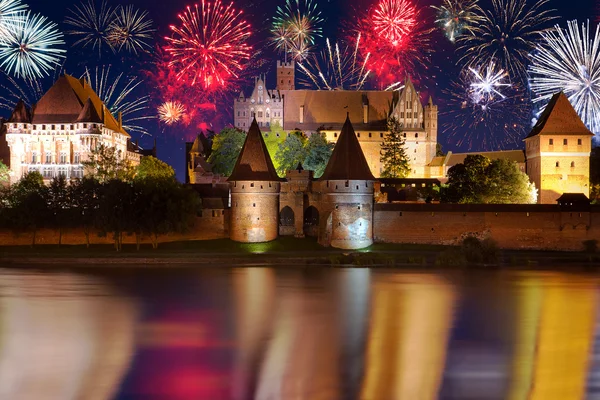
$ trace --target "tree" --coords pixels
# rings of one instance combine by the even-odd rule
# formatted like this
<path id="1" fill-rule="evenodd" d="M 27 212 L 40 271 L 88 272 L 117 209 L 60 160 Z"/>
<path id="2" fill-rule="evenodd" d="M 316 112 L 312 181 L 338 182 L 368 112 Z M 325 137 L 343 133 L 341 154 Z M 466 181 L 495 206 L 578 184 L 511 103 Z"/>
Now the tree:
<path id="1" fill-rule="evenodd" d="M 83 179 L 72 182 L 69 188 L 71 194 L 73 210 L 73 223 L 78 226 L 82 227 L 86 238 L 86 245 L 89 249 L 90 243 L 90 235 L 96 224 L 96 219 L 98 214 L 99 202 L 100 185 L 98 181 L 91 177 L 84 177 Z"/>
<path id="2" fill-rule="evenodd" d="M 132 183 L 123 181 L 118 179 L 113 179 L 101 185 L 99 193 L 99 198 L 96 221 L 100 236 L 112 235 L 116 251 L 122 250 L 122 241 L 123 233 L 130 232 L 135 218 L 134 208 L 135 204 Z"/>
<path id="3" fill-rule="evenodd" d="M 304 162 L 307 154 L 306 152 L 305 145 L 306 139 L 301 132 L 291 132 L 280 145 L 275 157 L 276 162 L 278 166 L 277 169 L 278 176 L 285 176 L 287 171 L 295 169 L 300 163 Z"/>
<path id="4" fill-rule="evenodd" d="M 388 129 L 389 133 L 385 136 L 383 143 L 381 144 L 380 159 L 383 165 L 383 170 L 381 174 L 381 178 L 405 178 L 410 172 L 410 168 L 408 158 L 405 147 L 405 141 L 402 135 L 402 128 L 398 120 L 392 117 L 388 121 Z"/>
<path id="5" fill-rule="evenodd" d="M 7 165 L 5 165 L 2 161 L 4 160 L 0 160 L 0 186 L 3 186 L 9 183 L 10 177 L 10 170 Z"/>
<path id="6" fill-rule="evenodd" d="M 66 178 L 62 175 L 58 175 L 60 176 L 53 178 L 49 186 L 48 185 L 47 196 L 48 210 L 51 217 L 50 221 L 53 228 L 57 229 L 59 233 L 58 245 L 62 245 L 62 236 L 64 228 L 70 223 L 73 222 L 71 217 L 72 205 L 69 187 L 68 187 Z"/>
<path id="7" fill-rule="evenodd" d="M 535 203 L 537 199 L 537 191 L 535 187 L 529 180 L 528 176 L 520 170 L 516 162 L 503 159 L 492 161 L 482 155 L 470 155 L 465 158 L 464 163 L 453 166 L 448 172 L 448 180 L 447 185 L 441 189 L 441 198 L 443 202 L 460 203 L 491 204 L 520 204 Z"/>
<path id="8" fill-rule="evenodd" d="M 114 147 L 109 147 L 102 144 L 91 150 L 88 160 L 82 163 L 85 169 L 86 175 L 93 177 L 101 183 L 116 179 L 124 181 L 131 181 L 135 174 L 135 169 L 132 165 L 119 150 Z"/>
<path id="9" fill-rule="evenodd" d="M 309 138 L 306 144 L 306 157 L 303 163 L 305 169 L 314 171 L 314 176 L 317 178 L 323 174 L 332 153 L 334 147 L 334 143 L 328 143 L 323 133 L 314 133 Z"/>
<path id="10" fill-rule="evenodd" d="M 146 156 L 141 158 L 140 164 L 137 166 L 136 170 L 135 179 L 145 179 L 149 178 L 156 179 L 169 179 L 174 178 L 175 174 L 174 170 L 171 166 L 164 162 L 152 156 Z"/>
<path id="11" fill-rule="evenodd" d="M 47 194 L 47 188 L 44 184 L 42 175 L 38 172 L 34 171 L 26 174 L 15 184 L 11 186 L 8 196 L 8 222 L 13 229 L 17 232 L 28 231 L 32 232 L 32 247 L 36 242 L 36 235 L 38 230 L 46 220 L 48 213 L 46 200 Z"/>
<path id="12" fill-rule="evenodd" d="M 213 138 L 212 151 L 208 161 L 213 167 L 213 172 L 218 173 L 225 176 L 229 176 L 232 172 L 245 140 L 246 135 L 243 131 L 233 128 L 226 128 Z"/>

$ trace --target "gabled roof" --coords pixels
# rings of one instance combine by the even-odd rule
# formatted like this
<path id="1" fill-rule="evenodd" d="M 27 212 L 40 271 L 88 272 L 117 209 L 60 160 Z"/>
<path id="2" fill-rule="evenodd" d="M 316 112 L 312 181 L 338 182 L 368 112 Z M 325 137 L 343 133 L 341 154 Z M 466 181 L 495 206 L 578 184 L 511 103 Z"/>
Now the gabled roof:
<path id="1" fill-rule="evenodd" d="M 264 141 L 255 117 L 249 129 L 249 130 L 242 149 L 228 181 L 278 181 L 282 180 L 277 174 Z"/>
<path id="2" fill-rule="evenodd" d="M 102 119 L 100 117 L 97 113 L 90 98 L 88 98 L 85 103 L 76 121 L 74 122 L 83 122 L 98 123 L 102 123 Z"/>
<path id="3" fill-rule="evenodd" d="M 553 96 L 535 126 L 526 138 L 530 138 L 539 135 L 553 135 L 557 134 L 564 135 L 582 135 L 593 136 L 593 134 L 584 124 L 567 97 L 562 91 Z"/>
<path id="4" fill-rule="evenodd" d="M 109 129 L 129 136 L 129 135 L 105 106 L 102 101 L 90 86 L 84 79 L 77 79 L 72 76 L 65 74 L 58 79 L 33 108 L 32 123 L 73 123 L 77 121 L 88 99 L 91 101 L 91 105 L 102 123 Z"/>
<path id="5" fill-rule="evenodd" d="M 353 128 L 348 115 L 329 161 L 323 174 L 319 179 L 320 181 L 331 180 L 375 180 L 371 172 Z"/>
<path id="6" fill-rule="evenodd" d="M 8 122 L 21 123 L 31 123 L 31 116 L 29 111 L 23 100 L 19 100 L 17 104 L 8 121 Z"/>

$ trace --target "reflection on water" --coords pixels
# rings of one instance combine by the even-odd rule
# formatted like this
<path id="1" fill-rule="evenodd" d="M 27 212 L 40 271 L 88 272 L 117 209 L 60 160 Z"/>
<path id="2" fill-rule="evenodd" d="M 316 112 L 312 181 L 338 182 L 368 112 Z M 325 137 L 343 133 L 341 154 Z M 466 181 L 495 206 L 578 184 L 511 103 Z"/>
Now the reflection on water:
<path id="1" fill-rule="evenodd" d="M 478 399 L 600 399 L 600 312 L 596 277 L 571 274 L 530 272 L 450 274 L 358 269 L 323 269 L 217 268 L 196 270 L 128 270 L 89 274 L 0 270 L 0 399 L 30 400 L 61 399 L 267 399 L 365 399 Z"/>

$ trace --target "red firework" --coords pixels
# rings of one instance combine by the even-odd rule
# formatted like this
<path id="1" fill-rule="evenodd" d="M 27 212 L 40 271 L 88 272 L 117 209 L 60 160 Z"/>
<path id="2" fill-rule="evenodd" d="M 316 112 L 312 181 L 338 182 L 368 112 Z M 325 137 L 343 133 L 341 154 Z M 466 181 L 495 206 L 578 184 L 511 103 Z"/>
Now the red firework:
<path id="1" fill-rule="evenodd" d="M 200 84 L 203 89 L 212 91 L 225 89 L 230 81 L 239 77 L 250 57 L 252 47 L 247 43 L 251 33 L 250 25 L 243 19 L 243 13 L 233 8 L 233 2 L 227 6 L 223 5 L 220 0 L 209 1 L 203 0 L 200 5 L 188 6 L 184 12 L 178 15 L 180 22 L 179 26 L 171 25 L 172 36 L 164 38 L 169 42 L 165 49 L 171 58 L 169 64 L 176 72 L 178 79 L 183 79 L 188 83 L 192 85 Z"/>
<path id="2" fill-rule="evenodd" d="M 403 80 L 404 76 L 409 75 L 418 80 L 420 72 L 425 72 L 426 57 L 429 52 L 429 37 L 434 28 L 425 28 L 425 22 L 421 11 L 408 0 L 381 0 L 360 19 L 358 24 L 353 30 L 352 39 L 357 41 L 356 46 L 363 60 L 366 60 L 367 67 L 376 78 L 380 88 L 384 89 L 389 85 Z"/>

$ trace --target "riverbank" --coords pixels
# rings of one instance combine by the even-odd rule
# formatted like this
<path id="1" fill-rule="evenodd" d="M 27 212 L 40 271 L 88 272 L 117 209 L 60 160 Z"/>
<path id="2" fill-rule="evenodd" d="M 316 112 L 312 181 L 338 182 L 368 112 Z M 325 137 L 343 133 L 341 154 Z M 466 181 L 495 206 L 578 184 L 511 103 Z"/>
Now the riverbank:
<path id="1" fill-rule="evenodd" d="M 175 264 L 182 266 L 213 266 L 217 265 L 238 266 L 284 265 L 309 266 L 399 267 L 453 267 L 457 265 L 446 265 L 442 255 L 458 248 L 450 246 L 378 243 L 362 250 L 342 250 L 322 247 L 314 240 L 283 237 L 273 242 L 249 244 L 238 243 L 225 239 L 201 241 L 186 241 L 165 243 L 154 249 L 149 245 L 142 245 L 138 251 L 135 245 L 124 245 L 122 250 L 118 252 L 110 245 L 68 245 L 8 246 L 0 247 L 0 265 L 37 266 L 44 265 L 50 267 L 59 265 L 78 266 L 98 265 L 106 267 L 126 264 L 131 266 L 150 267 L 162 267 Z M 539 268 L 563 266 L 577 263 L 595 268 L 600 266 L 600 255 L 580 252 L 501 250 L 493 266 L 509 267 L 513 266 Z"/>

